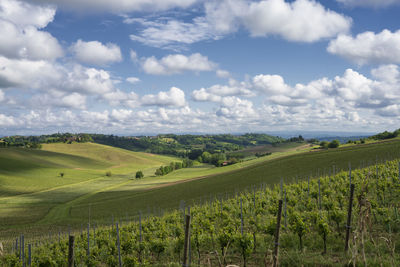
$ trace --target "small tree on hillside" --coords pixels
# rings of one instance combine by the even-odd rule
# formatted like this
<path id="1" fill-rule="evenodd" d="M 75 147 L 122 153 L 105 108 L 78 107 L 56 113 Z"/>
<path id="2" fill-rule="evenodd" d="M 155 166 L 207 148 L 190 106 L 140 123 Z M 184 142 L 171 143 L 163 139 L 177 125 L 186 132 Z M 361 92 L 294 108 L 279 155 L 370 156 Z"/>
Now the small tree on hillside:
<path id="1" fill-rule="evenodd" d="M 336 148 L 340 146 L 340 142 L 338 140 L 334 140 L 330 142 L 328 146 L 330 148 Z"/>
<path id="2" fill-rule="evenodd" d="M 135 177 L 136 179 L 140 179 L 144 177 L 144 175 L 142 171 L 137 171 Z"/>

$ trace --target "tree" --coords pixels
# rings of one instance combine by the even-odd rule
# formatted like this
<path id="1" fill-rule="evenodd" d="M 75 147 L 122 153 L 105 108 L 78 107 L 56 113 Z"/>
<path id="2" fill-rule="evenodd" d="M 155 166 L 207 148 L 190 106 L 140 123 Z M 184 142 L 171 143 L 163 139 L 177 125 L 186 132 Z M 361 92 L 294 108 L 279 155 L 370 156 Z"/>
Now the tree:
<path id="1" fill-rule="evenodd" d="M 323 148 L 327 148 L 329 143 L 327 141 L 323 141 L 321 142 L 320 143 L 320 147 Z"/>
<path id="2" fill-rule="evenodd" d="M 163 174 L 163 167 L 162 166 L 156 170 L 155 175 L 158 176 L 162 176 Z"/>
<path id="3" fill-rule="evenodd" d="M 331 141 L 328 145 L 329 148 L 336 148 L 340 146 L 340 142 L 338 140 L 335 140 Z"/>
<path id="4" fill-rule="evenodd" d="M 137 171 L 135 177 L 136 179 L 140 179 L 144 177 L 144 175 L 142 171 Z"/>

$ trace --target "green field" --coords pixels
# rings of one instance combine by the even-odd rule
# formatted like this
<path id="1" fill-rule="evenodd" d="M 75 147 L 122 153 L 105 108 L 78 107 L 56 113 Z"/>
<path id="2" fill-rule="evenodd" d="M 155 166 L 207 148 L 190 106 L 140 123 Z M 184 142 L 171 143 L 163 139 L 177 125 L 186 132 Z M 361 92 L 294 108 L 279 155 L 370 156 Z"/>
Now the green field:
<path id="1" fill-rule="evenodd" d="M 8 237 L 18 235 L 22 230 L 40 233 L 49 227 L 65 229 L 68 225 L 77 228 L 89 220 L 89 209 L 91 220 L 101 224 L 111 223 L 111 218 L 131 218 L 137 215 L 140 210 L 145 213 L 178 208 L 182 200 L 189 203 L 204 201 L 213 197 L 227 194 L 231 195 L 250 186 L 262 183 L 273 184 L 284 178 L 285 182 L 301 179 L 310 175 L 315 176 L 333 172 L 333 168 L 347 169 L 349 161 L 354 168 L 379 160 L 397 157 L 400 150 L 400 140 L 353 146 L 330 150 L 312 151 L 310 146 L 293 145 L 271 155 L 220 168 L 202 164 L 189 168 L 177 170 L 165 176 L 157 177 L 153 175 L 155 168 L 179 159 L 171 157 L 128 151 L 92 143 L 78 144 L 54 144 L 44 145 L 43 150 L 32 150 L 12 148 L 0 149 L 0 182 L 1 186 L 0 209 L 1 222 L 0 227 L 1 236 Z M 146 178 L 139 180 L 133 179 L 135 172 L 140 169 L 144 171 Z M 109 177 L 105 176 L 105 171 L 111 171 L 113 175 Z M 62 179 L 59 175 L 60 171 L 66 173 Z"/>
<path id="2" fill-rule="evenodd" d="M 17 148 L 0 148 L 0 215 L 2 219 L 0 225 L 2 233 L 16 227 L 25 227 L 36 223 L 42 219 L 57 206 L 76 200 L 94 193 L 100 190 L 106 190 L 131 181 L 138 170 L 143 170 L 144 174 L 152 175 L 157 167 L 168 164 L 179 159 L 172 157 L 127 151 L 122 149 L 90 143 L 82 144 L 54 144 L 44 145 L 42 150 L 36 150 Z M 107 171 L 111 171 L 112 177 L 105 176 Z M 60 177 L 60 173 L 64 173 L 64 177 Z"/>

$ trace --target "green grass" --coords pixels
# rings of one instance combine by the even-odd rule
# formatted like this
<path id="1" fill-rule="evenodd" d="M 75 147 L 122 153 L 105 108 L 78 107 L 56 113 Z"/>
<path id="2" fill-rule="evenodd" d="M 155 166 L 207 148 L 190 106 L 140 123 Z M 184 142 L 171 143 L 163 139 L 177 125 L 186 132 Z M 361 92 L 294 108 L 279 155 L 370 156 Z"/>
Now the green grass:
<path id="1" fill-rule="evenodd" d="M 100 221 L 104 219 L 109 220 L 112 214 L 116 216 L 125 216 L 126 213 L 137 214 L 139 210 L 146 211 L 155 207 L 165 209 L 178 208 L 181 200 L 190 203 L 202 201 L 221 194 L 232 194 L 247 187 L 261 183 L 274 184 L 279 182 L 282 177 L 287 182 L 305 178 L 310 175 L 314 176 L 326 174 L 333 171 L 333 167 L 347 170 L 350 161 L 353 169 L 362 165 L 375 163 L 376 158 L 380 159 L 399 156 L 400 142 L 396 141 L 373 144 L 360 145 L 342 148 L 296 154 L 281 158 L 276 158 L 243 168 L 219 174 L 215 172 L 209 177 L 147 190 L 131 187 L 132 188 L 121 187 L 102 192 L 75 204 L 71 209 L 71 222 L 87 215 L 89 202 L 91 203 L 92 217 Z M 191 169 L 176 172 L 171 177 L 190 173 Z M 166 175 L 165 181 L 167 184 L 170 175 Z"/>
<path id="2" fill-rule="evenodd" d="M 375 162 L 376 155 L 380 159 L 397 154 L 400 148 L 400 140 L 345 147 L 341 148 L 310 152 L 311 146 L 290 145 L 271 155 L 220 168 L 204 164 L 189 168 L 175 171 L 165 176 L 157 177 L 153 175 L 156 168 L 178 159 L 162 156 L 130 151 L 92 143 L 80 144 L 55 144 L 45 145 L 43 150 L 30 150 L 13 148 L 0 150 L 0 215 L 2 219 L 0 223 L 0 236 L 14 236 L 23 229 L 32 228 L 32 231 L 42 231 L 50 226 L 54 227 L 70 225 L 77 227 L 88 220 L 89 206 L 92 219 L 99 223 L 109 223 L 112 216 L 118 217 L 133 216 L 139 212 L 157 209 L 177 209 L 182 199 L 187 203 L 199 202 L 221 194 L 232 194 L 247 187 L 261 183 L 273 184 L 278 182 L 282 176 L 286 181 L 294 180 L 296 176 L 301 179 L 307 176 L 328 173 L 334 164 L 337 168 L 346 169 L 350 161 L 354 169 L 360 165 L 360 161 Z M 135 173 L 139 168 L 145 172 L 145 178 L 140 180 L 133 179 Z M 106 177 L 105 172 L 109 170 L 113 173 L 112 177 Z M 61 171 L 66 173 L 64 178 L 58 177 Z"/>
<path id="3" fill-rule="evenodd" d="M 45 220 L 47 213 L 49 218 L 58 218 L 59 212 L 52 212 L 53 208 L 59 206 L 63 208 L 63 204 L 83 199 L 99 191 L 109 189 L 131 181 L 138 169 L 152 175 L 157 167 L 179 159 L 173 157 L 154 155 L 146 153 L 126 151 L 122 149 L 90 143 L 82 144 L 45 144 L 42 150 L 37 150 L 18 148 L 0 148 L 0 215 L 2 219 L 0 223 L 0 231 L 7 231 L 10 227 L 27 226 Z M 112 171 L 112 177 L 105 176 L 106 171 Z M 64 177 L 59 176 L 61 172 L 65 173 Z"/>

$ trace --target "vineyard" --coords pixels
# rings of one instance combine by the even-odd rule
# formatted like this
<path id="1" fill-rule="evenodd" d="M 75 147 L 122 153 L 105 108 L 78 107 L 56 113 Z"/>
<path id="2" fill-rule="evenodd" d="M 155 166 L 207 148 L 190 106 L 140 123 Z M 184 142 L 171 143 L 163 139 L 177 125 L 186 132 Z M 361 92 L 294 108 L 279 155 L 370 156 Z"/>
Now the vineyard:
<path id="1" fill-rule="evenodd" d="M 75 266 L 181 266 L 186 254 L 191 266 L 224 266 L 231 264 L 242 266 L 272 266 L 275 249 L 279 249 L 278 262 L 279 266 L 340 266 L 347 265 L 398 266 L 400 262 L 400 217 L 399 213 L 400 201 L 399 159 L 372 165 L 356 170 L 337 171 L 333 165 L 329 175 L 318 177 L 309 177 L 289 183 L 282 182 L 271 187 L 260 184 L 232 196 L 218 195 L 205 202 L 187 208 L 182 202 L 181 209 L 164 213 L 159 216 L 139 214 L 135 221 L 120 223 L 115 222 L 108 226 L 97 226 L 93 221 L 81 232 L 61 233 L 50 239 L 32 240 L 24 241 L 23 236 L 17 238 L 10 244 L 5 244 L 5 254 L 0 261 L 4 266 L 68 266 L 69 244 L 68 234 L 75 235 L 74 258 Z M 282 206 L 279 240 L 276 242 L 278 206 L 281 199 Z M 190 214 L 190 242 L 185 241 L 185 222 Z M 354 184 L 354 199 L 351 206 L 350 196 L 351 184 Z M 347 230 L 350 238 L 346 243 Z M 188 248 L 188 253 L 184 253 L 184 247 Z"/>

